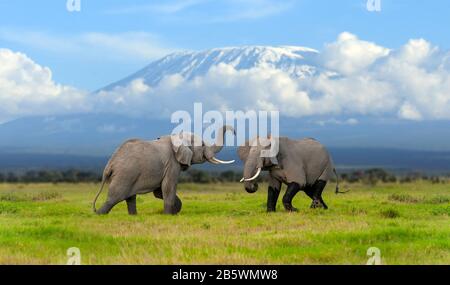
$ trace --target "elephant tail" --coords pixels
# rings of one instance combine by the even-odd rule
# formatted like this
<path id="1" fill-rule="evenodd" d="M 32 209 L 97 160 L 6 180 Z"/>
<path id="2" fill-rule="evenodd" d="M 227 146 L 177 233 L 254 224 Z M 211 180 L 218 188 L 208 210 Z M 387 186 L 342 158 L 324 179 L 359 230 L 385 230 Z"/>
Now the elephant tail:
<path id="1" fill-rule="evenodd" d="M 110 164 L 109 162 L 104 172 L 102 180 L 102 184 L 100 189 L 97 193 L 94 199 L 93 204 L 93 209 L 94 213 L 97 213 L 96 204 L 96 202 L 102 191 L 105 185 L 109 180 L 110 176 L 111 178 L 112 170 L 110 166 Z"/>
<path id="2" fill-rule="evenodd" d="M 339 190 L 339 174 L 338 176 L 337 172 L 335 168 L 333 168 L 333 171 L 336 177 L 336 192 L 335 190 L 336 195 L 339 194 L 344 194 L 350 191 L 348 190 L 343 192 Z"/>

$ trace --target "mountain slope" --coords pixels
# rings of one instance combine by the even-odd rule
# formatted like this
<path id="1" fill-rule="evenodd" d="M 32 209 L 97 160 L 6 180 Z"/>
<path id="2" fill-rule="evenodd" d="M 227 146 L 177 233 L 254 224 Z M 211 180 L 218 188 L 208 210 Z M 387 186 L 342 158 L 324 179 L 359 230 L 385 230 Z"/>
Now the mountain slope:
<path id="1" fill-rule="evenodd" d="M 304 47 L 288 46 L 273 47 L 267 46 L 248 46 L 244 47 L 239 47 L 219 48 L 198 52 L 184 52 L 171 54 L 163 58 L 152 63 L 141 70 L 120 81 L 110 84 L 102 90 L 110 90 L 118 86 L 124 86 L 138 78 L 144 78 L 144 82 L 148 85 L 152 86 L 160 82 L 163 77 L 168 75 L 179 74 L 187 79 L 191 79 L 206 74 L 212 66 L 220 64 L 228 64 L 239 70 L 267 66 L 273 67 L 287 72 L 294 77 L 301 78 L 315 74 L 319 69 L 315 63 L 318 52 L 316 50 Z"/>

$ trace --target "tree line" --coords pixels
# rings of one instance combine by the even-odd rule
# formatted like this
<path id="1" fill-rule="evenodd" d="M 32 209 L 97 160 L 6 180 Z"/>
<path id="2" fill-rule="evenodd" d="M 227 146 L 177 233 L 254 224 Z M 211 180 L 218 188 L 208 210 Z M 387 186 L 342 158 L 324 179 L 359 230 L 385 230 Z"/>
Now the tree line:
<path id="1" fill-rule="evenodd" d="M 74 169 L 68 170 L 32 170 L 20 173 L 12 172 L 4 173 L 0 172 L 0 183 L 97 183 L 102 181 L 102 175 L 100 172 L 90 171 L 82 171 Z M 442 176 L 432 176 L 417 172 L 413 172 L 401 175 L 392 173 L 380 168 L 362 170 L 342 171 L 339 176 L 340 181 L 344 181 L 348 183 L 362 183 L 368 185 L 375 185 L 379 183 L 409 183 L 421 180 L 431 181 L 433 183 L 447 183 L 450 179 L 450 175 Z M 232 171 L 214 172 L 195 169 L 191 169 L 182 173 L 179 179 L 180 183 L 215 183 L 238 182 L 242 177 L 242 172 Z M 259 181 L 267 181 L 267 174 L 262 174 Z"/>

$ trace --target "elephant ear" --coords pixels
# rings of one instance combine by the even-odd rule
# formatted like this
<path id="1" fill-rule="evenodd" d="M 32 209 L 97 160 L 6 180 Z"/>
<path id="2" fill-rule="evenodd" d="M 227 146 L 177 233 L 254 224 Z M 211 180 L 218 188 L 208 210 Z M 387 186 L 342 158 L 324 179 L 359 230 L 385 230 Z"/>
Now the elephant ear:
<path id="1" fill-rule="evenodd" d="M 280 164 L 280 159 L 281 155 L 279 149 L 279 139 L 272 138 L 271 136 L 267 138 L 271 141 L 270 142 L 269 146 L 267 146 L 266 151 L 267 151 L 270 149 L 274 150 L 277 152 L 272 156 L 266 157 L 266 163 L 270 165 L 270 166 L 274 166 L 278 168 L 282 168 Z"/>
<path id="2" fill-rule="evenodd" d="M 272 148 L 277 150 L 277 154 L 272 157 L 270 157 L 270 162 L 271 160 L 272 165 L 276 166 L 280 166 L 281 168 L 279 161 L 280 154 L 279 147 L 279 139 L 276 139 L 270 138 L 271 140 L 271 146 Z"/>
<path id="3" fill-rule="evenodd" d="M 238 149 L 238 155 L 241 160 L 245 162 L 247 159 L 251 148 L 248 141 L 246 141 L 244 145 L 240 146 Z"/>
<path id="4" fill-rule="evenodd" d="M 180 135 L 171 135 L 172 149 L 175 153 L 175 157 L 179 163 L 185 165 L 190 166 L 193 157 L 193 153 L 189 146 L 190 146 L 190 141 L 186 139 L 183 135 L 183 133 L 178 134 Z"/>

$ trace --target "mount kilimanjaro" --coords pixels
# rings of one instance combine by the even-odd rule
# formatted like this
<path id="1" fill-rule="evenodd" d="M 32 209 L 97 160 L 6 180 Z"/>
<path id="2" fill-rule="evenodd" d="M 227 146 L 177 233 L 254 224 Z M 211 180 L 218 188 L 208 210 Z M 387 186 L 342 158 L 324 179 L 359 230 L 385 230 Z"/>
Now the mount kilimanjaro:
<path id="1" fill-rule="evenodd" d="M 280 121 L 281 135 L 300 138 L 305 137 L 314 137 L 330 147 L 338 165 L 353 166 L 380 166 L 396 168 L 412 167 L 416 169 L 450 169 L 450 135 L 447 121 L 425 121 L 421 122 L 378 120 L 374 118 L 358 118 L 358 124 L 346 124 L 338 119 L 329 121 L 325 118 L 306 118 L 298 119 L 282 117 Z M 88 164 L 86 156 L 102 157 L 101 166 L 105 156 L 109 156 L 115 148 L 128 138 L 154 139 L 162 135 L 170 133 L 174 126 L 168 119 L 156 119 L 136 117 L 106 113 L 91 113 L 56 116 L 26 117 L 0 124 L 0 168 L 25 168 L 30 166 L 28 155 L 33 155 L 33 167 L 52 167 L 45 160 L 46 155 L 52 154 L 52 161 L 71 160 L 66 163 L 58 162 L 58 165 L 70 166 L 74 156 L 82 156 L 83 165 Z M 207 73 L 214 66 L 223 63 L 233 66 L 237 71 L 259 67 L 269 67 L 287 72 L 291 77 L 299 80 L 329 71 L 322 67 L 318 58 L 319 53 L 314 49 L 290 46 L 271 47 L 263 46 L 218 48 L 199 52 L 182 52 L 171 54 L 148 65 L 130 76 L 98 90 L 106 91 L 125 86 L 139 78 L 149 86 L 156 86 L 165 76 L 178 74 L 187 79 L 194 79 Z M 232 152 L 224 152 L 223 159 L 235 158 Z M 420 151 L 402 151 L 405 149 L 415 149 Z M 65 155 L 58 158 L 54 155 Z"/>
<path id="2" fill-rule="evenodd" d="M 231 65 L 237 70 L 250 69 L 256 67 L 270 67 L 282 70 L 288 73 L 295 78 L 303 78 L 314 75 L 321 70 L 317 65 L 317 59 L 318 51 L 306 47 L 286 46 L 275 47 L 265 46 L 247 46 L 245 47 L 235 47 L 219 48 L 198 52 L 184 52 L 174 53 L 152 63 L 135 73 L 123 79 L 109 85 L 102 89 L 107 91 L 119 86 L 126 86 L 135 79 L 142 78 L 147 85 L 153 86 L 159 83 L 164 77 L 169 75 L 178 74 L 189 80 L 199 76 L 205 75 L 212 67 L 221 63 Z"/>

